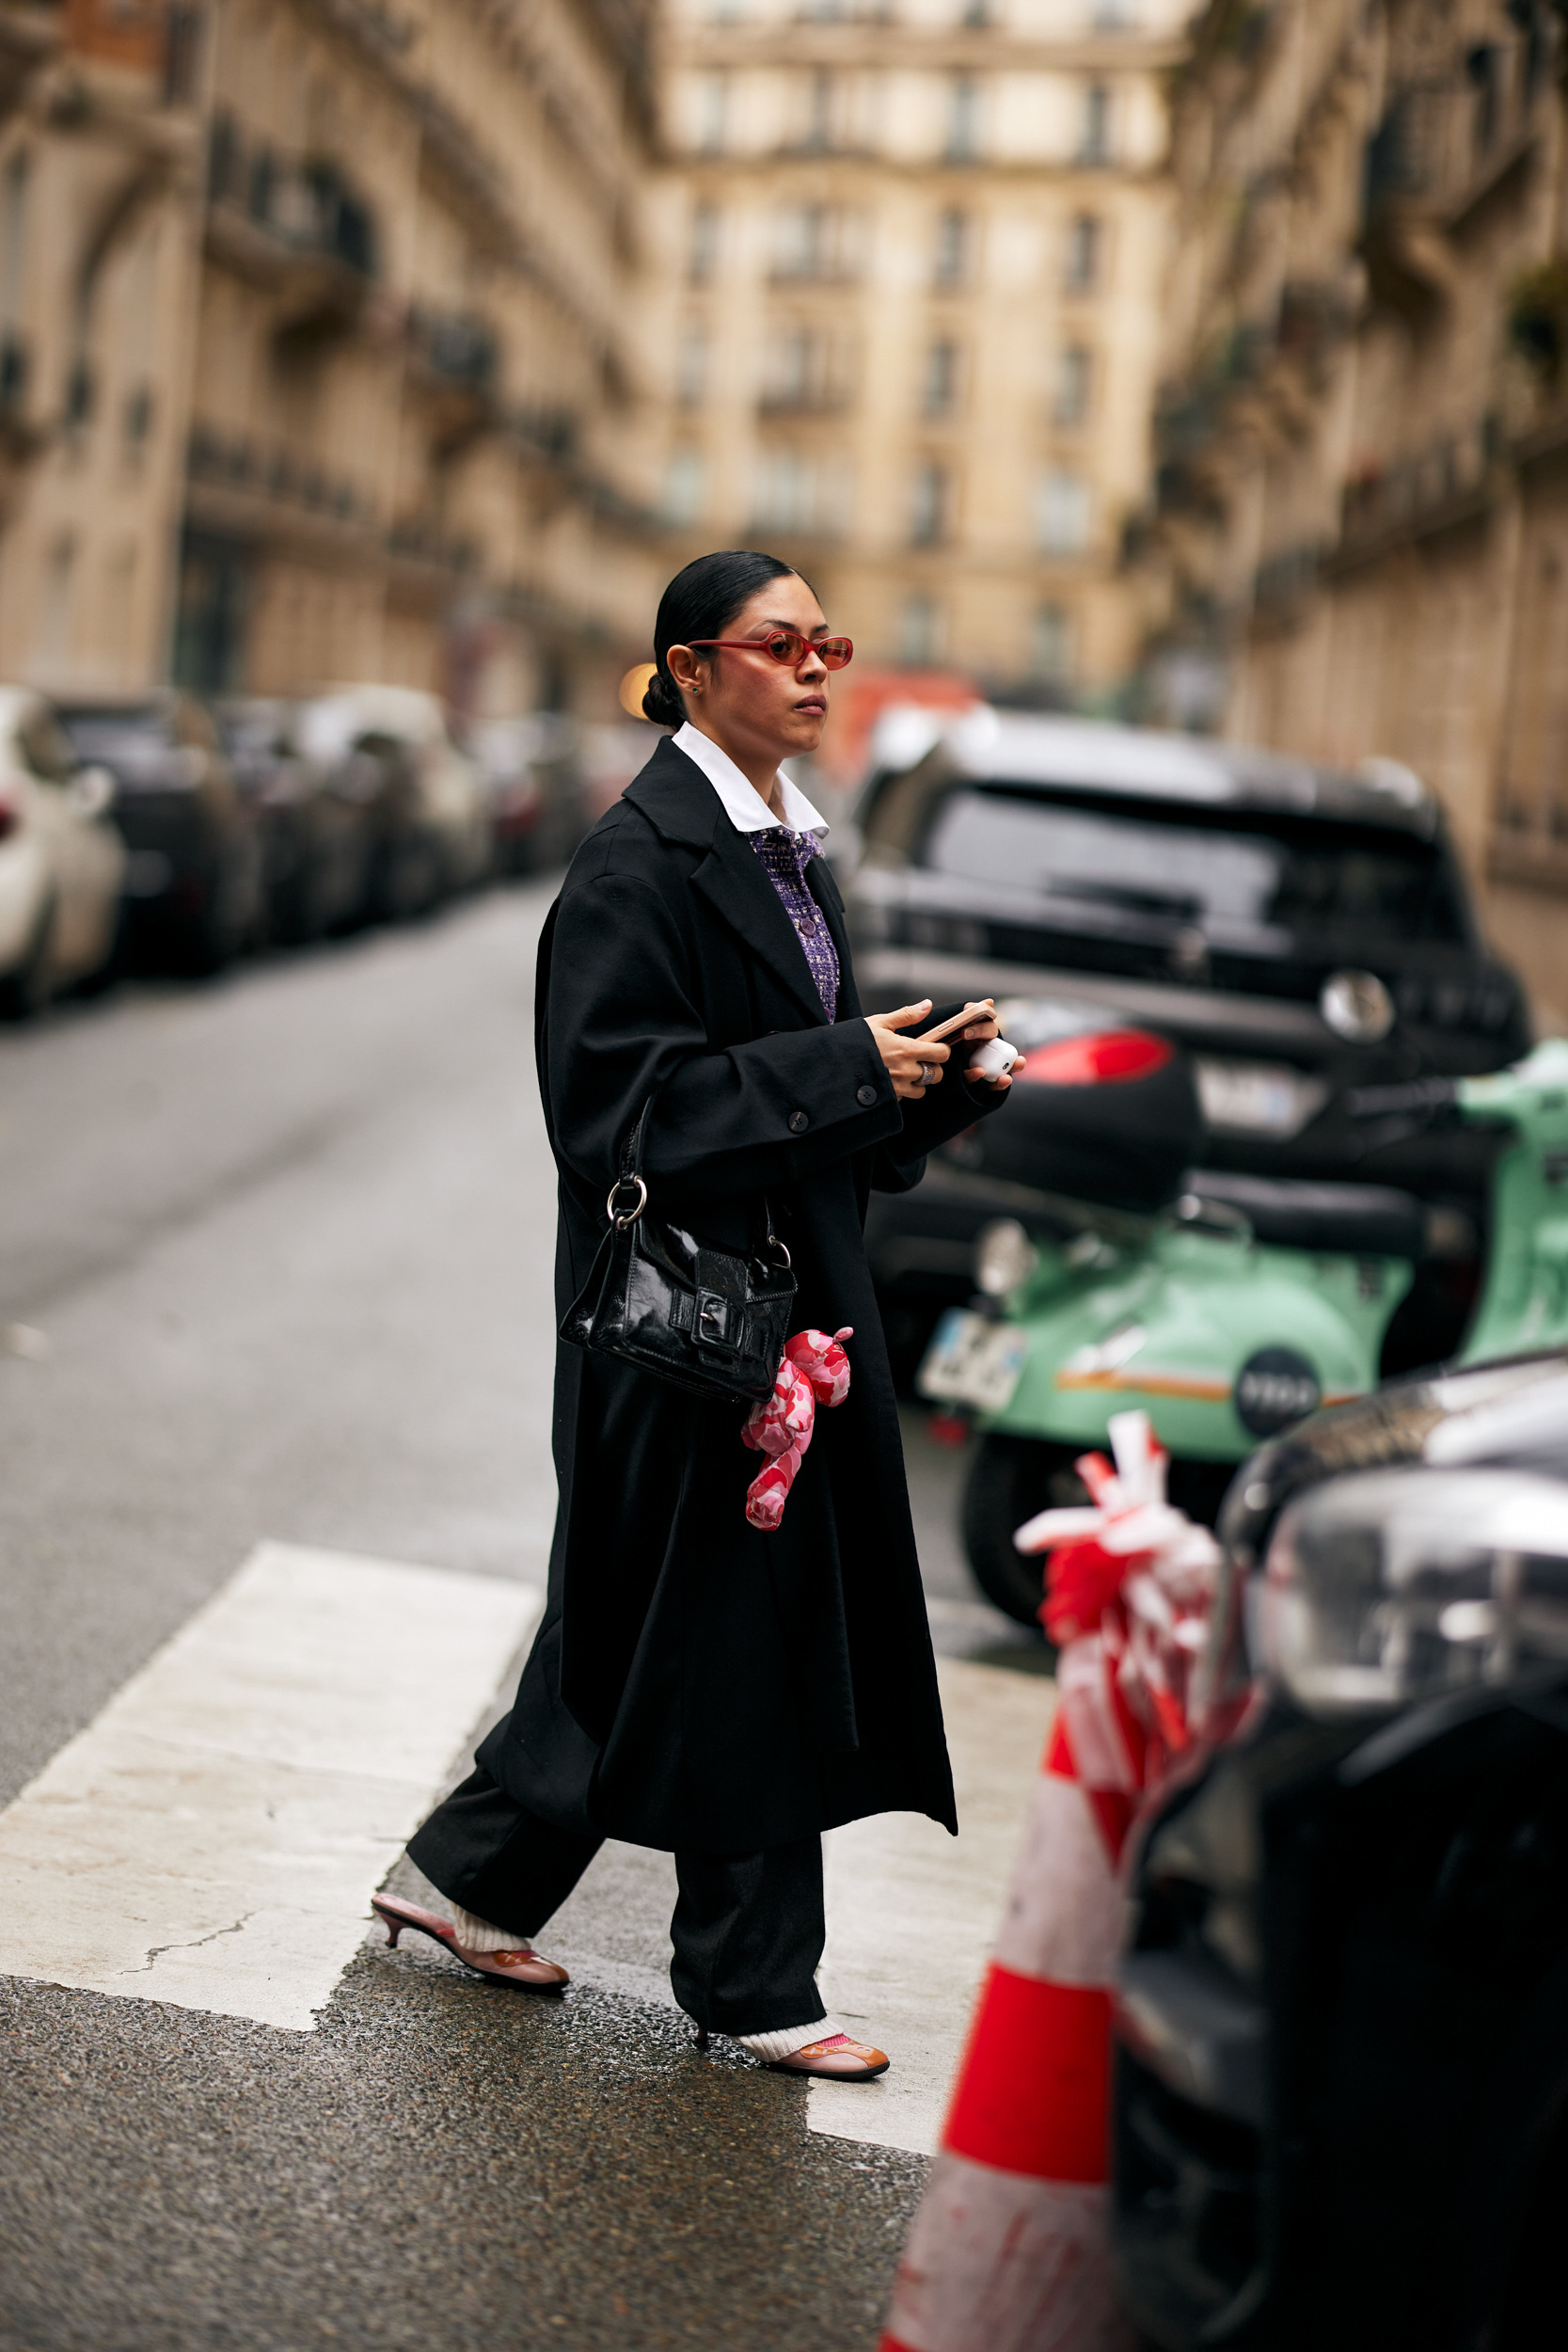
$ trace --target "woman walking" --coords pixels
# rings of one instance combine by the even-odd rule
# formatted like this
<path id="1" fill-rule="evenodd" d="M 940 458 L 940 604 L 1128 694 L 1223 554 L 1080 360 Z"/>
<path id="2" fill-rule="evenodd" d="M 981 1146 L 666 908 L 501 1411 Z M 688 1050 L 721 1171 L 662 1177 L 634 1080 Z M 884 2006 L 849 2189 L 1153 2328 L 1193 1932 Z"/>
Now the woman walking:
<path id="1" fill-rule="evenodd" d="M 824 1943 L 821 1832 L 880 1810 L 921 1810 L 957 1833 L 953 1796 L 888 1363 L 861 1235 L 869 1187 L 902 1191 L 920 1180 L 926 1152 L 1001 1102 L 1006 1083 L 964 1077 L 969 1044 L 996 1032 L 986 1013 L 943 1045 L 907 1033 L 936 1025 L 928 1003 L 865 1018 L 855 993 L 839 894 L 818 843 L 828 828 L 779 765 L 818 746 L 832 672 L 851 658 L 804 580 L 773 557 L 730 550 L 688 564 L 660 600 L 645 715 L 673 731 L 575 857 L 540 942 L 535 1041 L 546 1126 L 560 1173 L 557 1310 L 578 1299 L 601 1244 L 624 1148 L 648 1104 L 641 1170 L 658 1216 L 713 1249 L 747 1253 L 764 1218 L 789 1250 L 798 1285 L 788 1328 L 852 1329 L 848 1396 L 819 1420 L 775 1531 L 750 1523 L 746 1494 L 760 1459 L 740 1441 L 744 1415 L 593 1349 L 559 1347 L 553 1442 L 560 1494 L 545 1613 L 512 1710 L 479 1748 L 474 1772 L 416 1834 L 409 1855 L 453 1906 L 451 1922 L 388 1897 L 374 1905 L 393 1931 L 419 1926 L 480 1972 L 525 1990 L 559 1990 L 567 1975 L 531 1946 L 609 1836 L 675 1855 L 673 1986 L 703 2040 L 719 2031 L 789 2071 L 869 2080 L 889 2062 L 826 2017 L 815 1976 Z"/>

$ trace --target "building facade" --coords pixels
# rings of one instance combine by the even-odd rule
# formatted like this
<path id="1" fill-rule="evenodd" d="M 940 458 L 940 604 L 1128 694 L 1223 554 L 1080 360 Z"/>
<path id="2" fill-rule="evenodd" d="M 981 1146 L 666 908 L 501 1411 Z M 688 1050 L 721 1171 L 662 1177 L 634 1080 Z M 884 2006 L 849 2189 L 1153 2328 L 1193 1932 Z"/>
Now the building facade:
<path id="1" fill-rule="evenodd" d="M 1185 680 L 1233 732 L 1338 762 L 1390 755 L 1414 765 L 1442 796 L 1497 944 L 1523 969 L 1545 1025 L 1568 1027 L 1568 186 L 1564 178 L 1564 22 L 1560 8 L 1527 0 L 1282 0 L 1271 8 L 1217 0 L 1198 19 L 1191 61 L 1176 85 L 1173 140 L 1178 227 L 1165 376 L 1157 420 L 1158 491 L 1152 541 L 1169 596 L 1154 666 L 1179 702 Z"/>
<path id="2" fill-rule="evenodd" d="M 385 678 L 438 688 L 479 716 L 546 705 L 602 711 L 641 635 L 659 566 L 647 507 L 648 429 L 635 335 L 641 186 L 651 130 L 642 0 L 213 0 L 201 9 L 153 0 L 67 0 L 63 48 L 0 136 L 0 330 L 15 358 L 0 366 L 0 399 L 18 454 L 0 527 L 0 674 L 76 691 L 136 691 L 168 675 L 204 691 L 296 692 L 331 680 Z"/>
<path id="3" fill-rule="evenodd" d="M 1136 616 L 1119 572 L 1124 522 L 1145 501 L 1165 246 L 1162 76 L 1179 56 L 1186 0 L 666 0 L 658 87 L 667 164 L 654 206 L 666 411 L 662 510 L 680 548 L 760 543 L 802 564 L 840 626 L 876 663 L 956 667 L 991 684 L 1021 682 L 1080 695 L 1110 694 L 1126 676 L 1137 646 Z"/>

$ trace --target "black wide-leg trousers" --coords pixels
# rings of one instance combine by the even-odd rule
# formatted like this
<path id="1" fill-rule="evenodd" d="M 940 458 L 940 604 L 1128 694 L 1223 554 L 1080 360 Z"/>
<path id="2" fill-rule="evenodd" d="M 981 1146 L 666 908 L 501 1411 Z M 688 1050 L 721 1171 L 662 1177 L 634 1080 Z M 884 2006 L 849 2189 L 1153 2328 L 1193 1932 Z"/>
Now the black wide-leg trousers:
<path id="1" fill-rule="evenodd" d="M 821 1839 L 816 1835 L 784 1846 L 740 1854 L 675 1853 L 679 1895 L 672 1922 L 672 1982 L 678 2003 L 701 2028 L 729 2034 L 757 2034 L 814 2024 L 825 2014 L 815 1977 L 825 1941 Z M 519 1805 L 478 1768 L 417 1832 L 406 1850 L 420 1870 L 448 1899 L 479 1917 L 531 1941 L 566 1899 L 604 1842 L 600 1837 L 559 1830 Z"/>

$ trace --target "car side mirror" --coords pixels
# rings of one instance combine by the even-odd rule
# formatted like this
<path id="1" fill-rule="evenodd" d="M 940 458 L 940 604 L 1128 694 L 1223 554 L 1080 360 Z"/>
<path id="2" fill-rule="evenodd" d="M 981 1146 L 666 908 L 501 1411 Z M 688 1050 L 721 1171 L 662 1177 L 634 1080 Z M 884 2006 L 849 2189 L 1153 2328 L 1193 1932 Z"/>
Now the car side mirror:
<path id="1" fill-rule="evenodd" d="M 113 805 L 117 788 L 113 773 L 104 766 L 95 765 L 80 769 L 71 780 L 70 788 L 72 801 L 80 814 L 90 820 L 104 817 Z"/>

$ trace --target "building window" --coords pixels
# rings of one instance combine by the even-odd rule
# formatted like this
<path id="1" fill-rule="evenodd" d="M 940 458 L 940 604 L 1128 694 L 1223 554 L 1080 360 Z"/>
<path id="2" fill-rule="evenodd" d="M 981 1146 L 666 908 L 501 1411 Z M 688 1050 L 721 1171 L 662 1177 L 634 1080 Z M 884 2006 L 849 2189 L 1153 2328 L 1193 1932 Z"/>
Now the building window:
<path id="1" fill-rule="evenodd" d="M 913 545 L 935 545 L 946 536 L 949 518 L 950 486 L 947 469 L 936 460 L 927 460 L 916 469 L 911 490 L 911 535 Z"/>
<path id="2" fill-rule="evenodd" d="M 721 153 L 725 144 L 729 105 L 729 77 L 721 72 L 700 76 L 697 87 L 697 141 L 702 151 L 710 154 Z"/>
<path id="3" fill-rule="evenodd" d="M 834 146 L 835 103 L 836 92 L 834 76 L 827 70 L 819 69 L 812 73 L 809 80 L 805 144 L 814 151 L 824 151 Z"/>
<path id="4" fill-rule="evenodd" d="M 1088 349 L 1080 345 L 1068 345 L 1061 350 L 1057 359 L 1055 389 L 1053 410 L 1054 421 L 1058 427 L 1072 428 L 1084 425 L 1089 414 L 1093 381 L 1093 357 Z"/>
<path id="5" fill-rule="evenodd" d="M 693 447 L 681 447 L 672 452 L 666 465 L 662 503 L 665 519 L 674 526 L 690 526 L 701 518 L 705 501 L 705 474 L 702 453 Z"/>
<path id="6" fill-rule="evenodd" d="M 1106 85 L 1096 83 L 1085 87 L 1082 134 L 1078 159 L 1081 164 L 1093 167 L 1103 166 L 1110 161 L 1110 135 L 1111 93 Z"/>
<path id="7" fill-rule="evenodd" d="M 9 331 L 21 315 L 21 280 L 28 242 L 28 183 L 31 168 L 27 151 L 19 148 L 5 167 L 5 181 L 0 181 L 0 331 Z"/>
<path id="8" fill-rule="evenodd" d="M 979 92 L 976 84 L 967 77 L 960 77 L 950 85 L 946 153 L 951 162 L 968 162 L 977 158 L 980 144 Z"/>
<path id="9" fill-rule="evenodd" d="M 844 405 L 850 396 L 853 374 L 853 347 L 844 339 L 795 325 L 777 331 L 768 344 L 763 387 L 764 406 L 824 411 Z"/>
<path id="10" fill-rule="evenodd" d="M 751 525 L 755 529 L 789 532 L 824 532 L 836 535 L 847 527 L 853 485 L 846 463 L 834 460 L 816 462 L 792 450 L 777 449 L 764 453 L 758 460 L 754 481 Z"/>
<path id="11" fill-rule="evenodd" d="M 1039 545 L 1046 554 L 1064 556 L 1081 553 L 1088 543 L 1090 519 L 1090 492 L 1088 484 L 1080 474 L 1059 468 L 1047 475 L 1039 487 L 1037 514 Z"/>
<path id="12" fill-rule="evenodd" d="M 150 436 L 154 411 L 153 392 L 150 384 L 142 380 L 132 388 L 125 396 L 121 411 L 124 444 L 127 453 L 134 457 L 140 454 Z"/>
<path id="13" fill-rule="evenodd" d="M 676 374 L 676 395 L 681 405 L 689 407 L 698 405 L 705 396 L 707 363 L 707 340 L 705 328 L 698 323 L 689 323 L 684 330 L 678 346 Z"/>
<path id="14" fill-rule="evenodd" d="M 1032 674 L 1044 683 L 1060 686 L 1069 682 L 1072 671 L 1072 640 L 1071 618 L 1066 608 L 1055 602 L 1038 607 L 1034 619 L 1030 665 Z"/>
<path id="15" fill-rule="evenodd" d="M 930 344 L 927 353 L 922 406 L 927 417 L 938 418 L 951 414 L 957 405 L 959 369 L 958 347 L 951 341 L 940 340 Z"/>
<path id="16" fill-rule="evenodd" d="M 0 405 L 17 405 L 25 389 L 26 355 L 19 333 L 26 254 L 30 185 L 30 158 L 24 149 L 8 158 L 0 186 Z"/>
<path id="17" fill-rule="evenodd" d="M 1069 225 L 1065 277 L 1068 291 L 1074 293 L 1091 293 L 1099 284 L 1102 268 L 1103 226 L 1097 215 L 1081 213 Z"/>
<path id="18" fill-rule="evenodd" d="M 936 599 L 927 594 L 917 594 L 905 598 L 900 614 L 899 651 L 901 660 L 909 664 L 927 665 L 940 659 L 942 640 L 942 616 Z"/>
<path id="19" fill-rule="evenodd" d="M 718 254 L 720 221 L 719 209 L 712 202 L 703 201 L 695 207 L 692 215 L 689 264 L 689 276 L 692 283 L 706 283 L 713 275 Z"/>
<path id="20" fill-rule="evenodd" d="M 187 535 L 182 552 L 172 660 L 176 683 L 201 693 L 231 692 L 241 686 L 245 676 L 247 627 L 253 601 L 254 582 L 249 551 L 237 542 L 193 533 Z"/>
<path id="21" fill-rule="evenodd" d="M 1503 79 L 1504 53 L 1498 44 L 1482 42 L 1469 48 L 1464 62 L 1475 95 L 1474 145 L 1477 157 L 1484 157 L 1497 138 L 1500 119 Z"/>
<path id="22" fill-rule="evenodd" d="M 775 216 L 773 276 L 785 280 L 846 280 L 858 273 L 861 215 L 836 207 L 810 204 L 784 207 Z"/>
<path id="23" fill-rule="evenodd" d="M 971 225 L 967 215 L 959 209 L 948 208 L 938 219 L 934 261 L 934 280 L 939 287 L 950 289 L 964 284 L 970 276 L 972 254 Z"/>
<path id="24" fill-rule="evenodd" d="M 73 646 L 74 603 L 77 549 L 74 538 L 68 533 L 61 535 L 50 548 L 46 563 L 42 596 L 39 611 L 38 666 L 55 679 L 69 668 Z"/>

